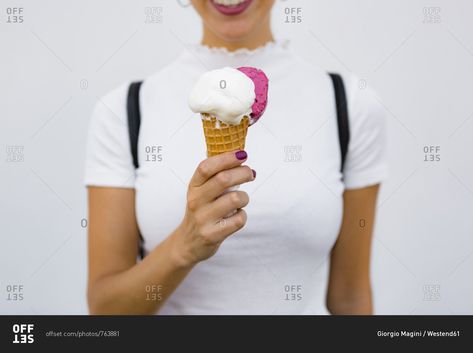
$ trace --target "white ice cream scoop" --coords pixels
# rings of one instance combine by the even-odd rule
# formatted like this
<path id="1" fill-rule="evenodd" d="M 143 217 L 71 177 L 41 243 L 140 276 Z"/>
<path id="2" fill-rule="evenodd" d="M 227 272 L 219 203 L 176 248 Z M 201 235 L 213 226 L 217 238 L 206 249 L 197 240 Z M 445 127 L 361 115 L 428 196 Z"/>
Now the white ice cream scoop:
<path id="1" fill-rule="evenodd" d="M 209 71 L 203 74 L 196 82 L 189 96 L 189 105 L 192 111 L 196 113 L 206 113 L 229 125 L 238 125 L 244 116 L 249 116 L 252 111 L 252 106 L 255 100 L 255 87 L 253 81 L 241 71 L 226 66 L 225 68 Z"/>

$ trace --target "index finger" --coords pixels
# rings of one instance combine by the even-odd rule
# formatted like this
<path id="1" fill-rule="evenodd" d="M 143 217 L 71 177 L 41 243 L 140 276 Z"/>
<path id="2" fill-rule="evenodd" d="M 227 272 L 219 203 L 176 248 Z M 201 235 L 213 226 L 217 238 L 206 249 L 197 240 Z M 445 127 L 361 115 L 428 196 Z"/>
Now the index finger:
<path id="1" fill-rule="evenodd" d="M 240 150 L 238 151 L 227 152 L 219 155 L 210 157 L 202 161 L 197 168 L 189 184 L 189 186 L 197 187 L 203 185 L 205 182 L 216 174 L 223 170 L 230 169 L 242 164 L 247 158 L 247 152 Z"/>

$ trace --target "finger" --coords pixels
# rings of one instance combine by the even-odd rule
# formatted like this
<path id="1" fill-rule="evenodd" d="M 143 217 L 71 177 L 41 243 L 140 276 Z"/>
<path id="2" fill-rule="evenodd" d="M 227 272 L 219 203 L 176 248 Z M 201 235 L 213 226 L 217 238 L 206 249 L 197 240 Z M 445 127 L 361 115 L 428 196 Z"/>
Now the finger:
<path id="1" fill-rule="evenodd" d="M 236 210 L 240 209 L 248 205 L 249 201 L 249 197 L 247 193 L 242 191 L 233 191 L 225 194 L 221 196 L 216 200 L 212 203 L 207 206 L 206 212 L 208 212 L 208 216 L 215 221 L 217 221 L 227 216 Z"/>
<path id="2" fill-rule="evenodd" d="M 247 219 L 247 215 L 244 210 L 240 209 L 235 214 L 230 217 L 221 219 L 213 224 L 209 225 L 209 227 L 213 227 L 209 231 L 209 238 L 213 240 L 216 244 L 223 241 L 228 237 L 245 226 Z"/>
<path id="3" fill-rule="evenodd" d="M 197 168 L 190 182 L 189 186 L 198 186 L 202 185 L 209 179 L 221 171 L 226 169 L 230 169 L 242 164 L 247 158 L 247 153 L 244 151 L 234 151 L 230 152 L 227 152 L 216 156 L 210 157 L 202 161 Z"/>
<path id="4" fill-rule="evenodd" d="M 249 182 L 255 179 L 255 172 L 247 166 L 240 166 L 227 170 L 221 171 L 210 179 L 203 185 L 201 187 L 194 190 L 203 204 L 214 200 L 230 188 L 245 183 Z"/>

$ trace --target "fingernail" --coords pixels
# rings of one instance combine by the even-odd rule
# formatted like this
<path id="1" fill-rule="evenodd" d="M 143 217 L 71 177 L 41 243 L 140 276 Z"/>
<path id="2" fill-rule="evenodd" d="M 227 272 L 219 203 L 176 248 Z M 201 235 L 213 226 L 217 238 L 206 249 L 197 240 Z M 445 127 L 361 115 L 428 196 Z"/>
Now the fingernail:
<path id="1" fill-rule="evenodd" d="M 235 153 L 236 158 L 239 160 L 243 160 L 247 158 L 247 153 L 244 151 L 240 150 Z"/>
<path id="2" fill-rule="evenodd" d="M 253 177 L 256 178 L 256 171 L 252 169 Z"/>

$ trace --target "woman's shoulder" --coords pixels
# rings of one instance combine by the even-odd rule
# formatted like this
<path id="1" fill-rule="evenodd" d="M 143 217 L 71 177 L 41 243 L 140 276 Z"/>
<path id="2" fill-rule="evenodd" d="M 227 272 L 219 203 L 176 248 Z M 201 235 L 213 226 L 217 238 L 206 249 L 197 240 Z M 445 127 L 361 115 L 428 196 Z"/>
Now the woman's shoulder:
<path id="1" fill-rule="evenodd" d="M 166 82 L 169 84 L 169 79 L 176 79 L 178 75 L 179 77 L 186 73 L 182 72 L 186 68 L 180 65 L 182 55 L 160 66 L 149 74 L 142 77 L 136 77 L 132 79 L 125 80 L 105 93 L 102 97 L 105 99 L 115 101 L 123 101 L 123 98 L 127 96 L 128 89 L 131 83 L 141 81 L 147 85 L 158 82 Z"/>
<path id="2" fill-rule="evenodd" d="M 382 124 L 387 112 L 384 105 L 377 92 L 370 81 L 362 76 L 354 73 L 345 69 L 335 70 L 327 70 L 316 63 L 297 55 L 293 55 L 293 60 L 297 65 L 299 71 L 303 73 L 304 80 L 310 79 L 318 85 L 321 90 L 328 90 L 333 91 L 333 83 L 330 74 L 338 74 L 342 79 L 346 97 L 350 121 L 353 124 L 363 123 L 376 124 Z"/>
<path id="3" fill-rule="evenodd" d="M 319 64 L 297 54 L 291 52 L 291 66 L 297 70 L 304 81 L 310 80 L 318 86 L 322 90 L 333 90 L 333 84 L 330 75 L 331 73 L 338 74 L 342 78 L 347 99 L 349 112 L 350 110 L 356 115 L 361 110 L 379 108 L 380 100 L 375 90 L 369 81 L 361 76 L 346 70 L 328 70 L 319 65 Z"/>
<path id="4" fill-rule="evenodd" d="M 299 78 L 299 76 L 304 78 L 304 81 L 309 80 L 314 83 L 318 83 L 319 84 L 323 82 L 327 84 L 329 80 L 328 72 L 315 61 L 309 59 L 292 50 L 287 50 L 285 53 L 285 57 L 283 61 L 284 65 L 284 69 L 288 75 L 292 75 L 297 74 Z"/>
<path id="5" fill-rule="evenodd" d="M 385 123 L 388 112 L 377 91 L 369 81 L 361 76 L 353 73 L 345 73 L 347 72 L 341 74 L 343 79 L 346 93 L 350 121 L 352 125 L 361 125 L 381 128 Z"/>
<path id="6" fill-rule="evenodd" d="M 150 74 L 144 77 L 137 77 L 123 81 L 107 91 L 99 98 L 99 103 L 103 103 L 111 108 L 116 107 L 123 107 L 123 102 L 125 102 L 128 95 L 129 86 L 134 82 L 143 82 L 142 91 L 159 82 L 165 82 L 168 84 L 175 81 L 177 79 L 177 75 L 180 71 L 176 64 L 176 60 L 169 63 L 164 65 Z"/>

